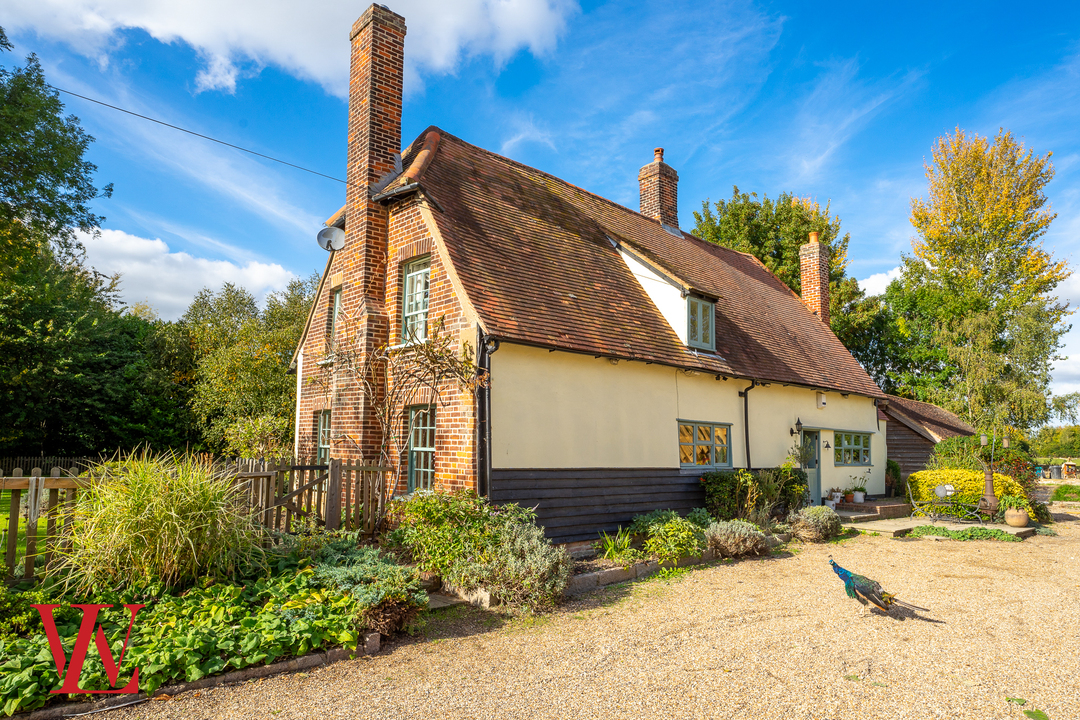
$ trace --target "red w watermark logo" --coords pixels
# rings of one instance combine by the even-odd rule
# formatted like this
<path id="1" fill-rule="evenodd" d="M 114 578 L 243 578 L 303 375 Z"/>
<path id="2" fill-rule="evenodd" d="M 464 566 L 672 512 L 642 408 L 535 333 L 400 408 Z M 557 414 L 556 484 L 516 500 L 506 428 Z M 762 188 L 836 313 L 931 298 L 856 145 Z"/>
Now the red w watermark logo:
<path id="1" fill-rule="evenodd" d="M 132 614 L 118 662 L 114 658 L 103 629 L 96 623 L 100 609 L 113 608 L 111 604 L 84 604 L 70 606 L 83 610 L 83 617 L 70 660 L 66 657 L 53 616 L 53 610 L 61 605 L 32 605 L 39 612 L 62 685 L 50 693 L 69 693 L 110 694 L 138 693 L 138 667 L 134 670 L 131 680 L 123 689 L 115 689 L 131 632 L 137 614 L 145 604 L 123 605 Z M 105 668 L 112 690 L 87 690 L 79 687 L 79 680 L 92 638 L 95 642 Z"/>

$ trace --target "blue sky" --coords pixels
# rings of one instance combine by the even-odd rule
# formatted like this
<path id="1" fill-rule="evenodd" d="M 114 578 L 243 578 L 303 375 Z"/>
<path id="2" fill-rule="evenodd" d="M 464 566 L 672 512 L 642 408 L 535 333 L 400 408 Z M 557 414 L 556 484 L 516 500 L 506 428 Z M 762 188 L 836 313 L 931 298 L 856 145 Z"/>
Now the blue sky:
<path id="1" fill-rule="evenodd" d="M 546 171 L 628 206 L 637 207 L 637 171 L 660 145 L 679 173 L 680 223 L 688 229 L 703 200 L 729 197 L 733 187 L 773 195 L 787 191 L 829 202 L 852 237 L 849 272 L 876 291 L 910 245 L 909 198 L 925 193 L 923 162 L 935 138 L 958 126 L 986 136 L 1006 126 L 1038 152 L 1053 151 L 1057 175 L 1047 192 L 1058 217 L 1045 239 L 1047 250 L 1080 265 L 1080 3 L 1044 3 L 1023 12 L 1013 3 L 905 3 L 901 8 L 859 3 L 574 2 L 570 0 L 409 0 L 388 4 L 408 22 L 404 143 L 433 123 L 462 138 Z M 6 64 L 35 51 L 53 84 L 338 177 L 344 176 L 348 30 L 367 3 L 212 0 L 8 0 L 2 21 L 17 48 Z M 200 288 L 234 280 L 261 295 L 325 265 L 313 234 L 344 199 L 344 186 L 71 98 L 64 100 L 97 140 L 90 152 L 102 183 L 114 182 L 114 197 L 97 204 L 107 218 L 101 238 L 87 241 L 89 258 L 102 272 L 120 272 L 126 301 L 148 300 L 165 318 L 177 317 Z M 1080 360 L 1057 364 L 1055 392 L 1080 390 Z M 1080 281 L 1075 276 L 1060 288 L 1061 296 L 1080 306 Z M 1080 359 L 1080 321 L 1067 338 L 1067 352 Z"/>

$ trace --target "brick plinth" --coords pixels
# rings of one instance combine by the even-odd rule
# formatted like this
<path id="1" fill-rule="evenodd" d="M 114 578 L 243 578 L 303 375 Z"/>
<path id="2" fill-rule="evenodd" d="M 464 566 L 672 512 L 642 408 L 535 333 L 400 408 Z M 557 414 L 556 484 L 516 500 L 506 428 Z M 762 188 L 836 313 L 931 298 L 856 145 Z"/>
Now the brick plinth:
<path id="1" fill-rule="evenodd" d="M 800 247 L 800 264 L 802 299 L 806 306 L 827 325 L 830 321 L 829 310 L 829 247 L 819 241 L 817 232 L 812 232 L 808 243 Z"/>
<path id="2" fill-rule="evenodd" d="M 639 170 L 640 212 L 644 215 L 658 220 L 663 224 L 674 228 L 678 228 L 678 206 L 677 197 L 678 173 L 663 161 L 663 148 L 656 148 L 654 152 L 654 161 Z"/>

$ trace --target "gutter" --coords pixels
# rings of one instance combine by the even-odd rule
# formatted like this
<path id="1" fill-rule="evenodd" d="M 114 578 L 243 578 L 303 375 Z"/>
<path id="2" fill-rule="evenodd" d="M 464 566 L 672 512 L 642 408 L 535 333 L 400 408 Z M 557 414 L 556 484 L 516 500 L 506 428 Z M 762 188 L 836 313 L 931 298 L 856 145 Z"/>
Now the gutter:
<path id="1" fill-rule="evenodd" d="M 749 422 L 748 393 L 760 384 L 756 380 L 752 380 L 750 386 L 739 392 L 739 396 L 744 399 L 744 427 L 746 458 L 746 466 L 749 471 L 751 468 L 750 439 Z"/>

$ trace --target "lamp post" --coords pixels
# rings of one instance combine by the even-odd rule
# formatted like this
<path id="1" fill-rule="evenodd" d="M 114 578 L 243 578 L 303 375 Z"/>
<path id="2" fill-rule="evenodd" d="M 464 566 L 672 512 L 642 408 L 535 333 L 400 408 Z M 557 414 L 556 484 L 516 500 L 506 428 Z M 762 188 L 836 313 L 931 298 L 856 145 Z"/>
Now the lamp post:
<path id="1" fill-rule="evenodd" d="M 993 476 L 994 446 L 991 446 L 992 451 L 990 464 L 984 464 L 985 472 L 985 481 L 984 494 L 978 504 L 979 510 L 991 515 L 995 514 L 999 507 L 999 502 L 996 496 L 993 485 Z M 989 438 L 984 433 L 979 440 L 982 447 L 987 447 Z M 1003 439 L 1003 444 L 1006 448 L 1010 445 L 1007 437 Z M 996 431 L 994 437 L 994 444 L 996 447 Z"/>

